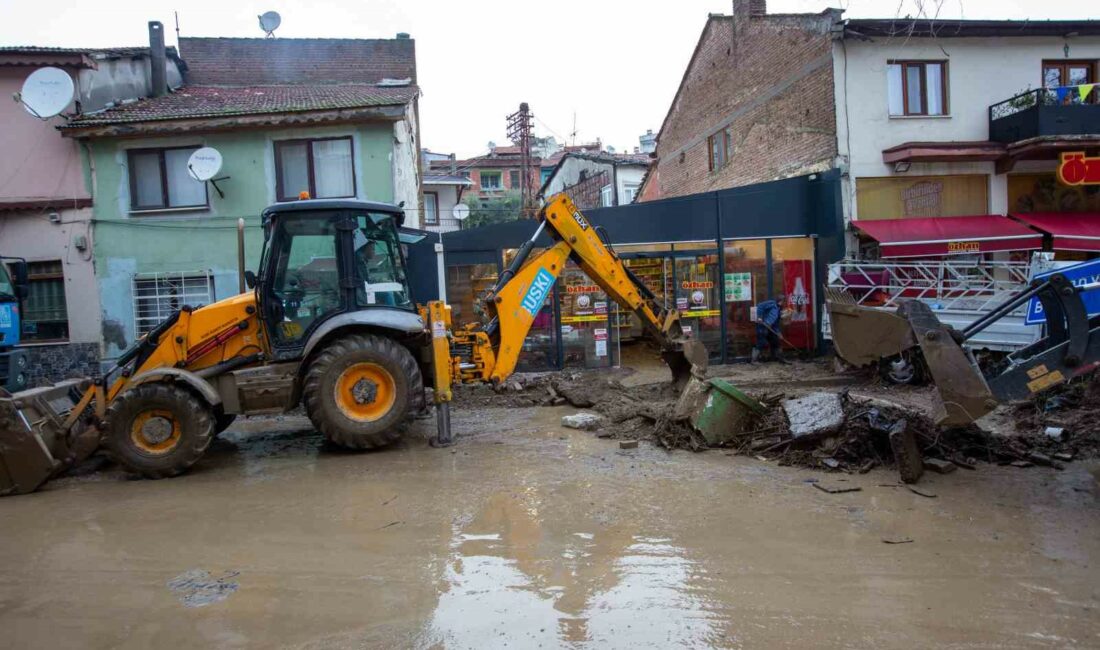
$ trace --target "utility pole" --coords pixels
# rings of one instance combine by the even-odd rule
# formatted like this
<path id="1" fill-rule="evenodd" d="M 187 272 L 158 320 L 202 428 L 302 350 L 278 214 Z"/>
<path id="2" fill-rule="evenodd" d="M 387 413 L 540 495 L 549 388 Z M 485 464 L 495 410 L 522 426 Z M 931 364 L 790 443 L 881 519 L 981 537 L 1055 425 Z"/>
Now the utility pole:
<path id="1" fill-rule="evenodd" d="M 515 145 L 519 146 L 521 153 L 521 180 L 520 184 L 521 196 L 521 214 L 528 217 L 533 214 L 534 198 L 534 193 L 531 182 L 531 169 L 532 115 L 526 102 L 522 102 L 516 113 L 507 116 L 507 135 Z"/>

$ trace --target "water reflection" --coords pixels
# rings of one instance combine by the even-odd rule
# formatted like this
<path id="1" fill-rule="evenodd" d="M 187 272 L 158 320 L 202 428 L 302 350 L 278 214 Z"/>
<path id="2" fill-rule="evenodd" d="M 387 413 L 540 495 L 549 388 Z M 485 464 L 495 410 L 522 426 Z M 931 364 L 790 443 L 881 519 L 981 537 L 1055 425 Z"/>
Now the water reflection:
<path id="1" fill-rule="evenodd" d="M 632 532 L 628 526 L 614 524 L 577 531 L 552 531 L 542 526 L 533 495 L 493 497 L 477 519 L 453 528 L 451 549 L 436 610 L 431 621 L 430 641 L 450 647 L 584 647 L 628 647 L 711 646 L 722 645 L 718 617 L 707 607 L 702 569 L 672 539 L 647 537 Z"/>

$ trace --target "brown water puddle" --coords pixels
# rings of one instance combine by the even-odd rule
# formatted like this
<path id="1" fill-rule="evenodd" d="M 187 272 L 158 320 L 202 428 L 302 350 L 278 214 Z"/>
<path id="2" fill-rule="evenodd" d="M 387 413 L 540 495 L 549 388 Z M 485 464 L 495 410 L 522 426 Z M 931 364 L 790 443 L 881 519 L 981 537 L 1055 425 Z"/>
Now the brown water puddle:
<path id="1" fill-rule="evenodd" d="M 897 487 L 888 471 L 842 478 L 712 453 L 667 453 L 647 446 L 622 452 L 614 442 L 560 429 L 556 421 L 571 409 L 456 410 L 455 429 L 464 437 L 452 450 L 432 450 L 420 439 L 384 453 L 352 454 L 327 452 L 315 435 L 289 435 L 304 423 L 291 419 L 244 429 L 187 476 L 162 482 L 126 481 L 112 474 L 56 481 L 34 496 L 0 499 L 0 623 L 2 647 L 372 647 L 470 648 L 505 647 L 1094 647 L 1100 644 L 1100 521 L 1094 480 L 1077 464 L 1064 471 L 989 467 L 930 478 L 921 484 L 938 497 L 924 498 Z M 863 491 L 832 495 L 813 489 L 808 480 L 861 487 Z"/>

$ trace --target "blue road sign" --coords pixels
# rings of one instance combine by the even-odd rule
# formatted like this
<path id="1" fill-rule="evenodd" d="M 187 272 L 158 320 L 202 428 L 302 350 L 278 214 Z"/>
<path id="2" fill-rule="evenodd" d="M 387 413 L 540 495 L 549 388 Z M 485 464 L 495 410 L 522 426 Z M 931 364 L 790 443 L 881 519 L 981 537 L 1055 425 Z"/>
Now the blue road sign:
<path id="1" fill-rule="evenodd" d="M 1061 273 L 1076 286 L 1081 286 L 1092 283 L 1100 282 L 1100 258 L 1078 264 L 1034 275 L 1034 279 L 1044 279 L 1056 273 Z M 1027 325 L 1045 323 L 1045 316 L 1041 304 L 1037 297 L 1032 297 L 1028 303 L 1026 321 Z M 1100 313 L 1100 291 L 1094 290 L 1081 294 L 1089 317 Z"/>

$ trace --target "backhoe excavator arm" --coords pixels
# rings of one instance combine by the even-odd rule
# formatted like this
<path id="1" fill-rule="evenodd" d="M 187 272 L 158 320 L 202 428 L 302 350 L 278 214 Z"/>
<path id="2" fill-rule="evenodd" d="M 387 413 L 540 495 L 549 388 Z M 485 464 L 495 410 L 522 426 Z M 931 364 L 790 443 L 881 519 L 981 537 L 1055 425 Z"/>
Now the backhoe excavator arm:
<path id="1" fill-rule="evenodd" d="M 540 212 L 540 226 L 530 240 L 524 243 L 508 268 L 503 272 L 487 298 L 486 305 L 492 318 L 487 326 L 474 325 L 455 333 L 454 347 L 457 361 L 455 376 L 462 382 L 487 381 L 499 384 L 514 372 L 526 336 L 567 261 L 571 259 L 614 301 L 637 316 L 658 341 L 678 383 L 687 382 L 692 365 L 706 366 L 706 353 L 700 344 L 684 339 L 678 311 L 664 308 L 647 288 L 636 278 L 567 196 L 558 194 Z M 555 244 L 528 261 L 538 237 L 545 231 Z"/>

